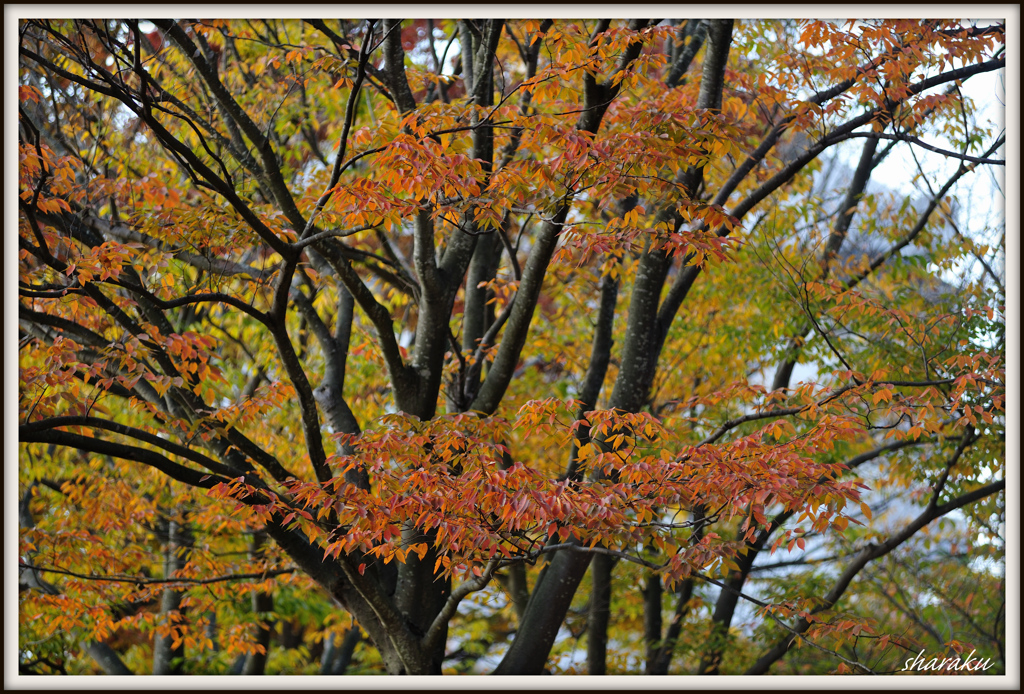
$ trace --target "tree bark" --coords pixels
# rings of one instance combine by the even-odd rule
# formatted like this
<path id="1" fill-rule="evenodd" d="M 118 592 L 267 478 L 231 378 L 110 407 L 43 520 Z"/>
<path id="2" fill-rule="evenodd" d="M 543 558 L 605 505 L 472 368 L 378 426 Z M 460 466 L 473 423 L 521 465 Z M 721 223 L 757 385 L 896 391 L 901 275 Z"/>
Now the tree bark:
<path id="1" fill-rule="evenodd" d="M 655 663 L 661 645 L 662 619 L 662 603 L 663 589 L 660 574 L 652 571 L 647 573 L 646 579 L 643 590 L 644 604 L 645 669 L 648 673 Z"/>
<path id="2" fill-rule="evenodd" d="M 683 621 L 688 611 L 690 600 L 692 596 L 694 583 L 692 579 L 688 579 L 682 582 L 678 590 L 676 607 L 671 621 L 659 648 L 652 661 L 650 661 L 646 671 L 648 675 L 667 675 L 682 626 Z"/>
<path id="3" fill-rule="evenodd" d="M 264 674 L 267 661 L 269 657 L 273 630 L 273 623 L 269 615 L 274 609 L 273 595 L 269 592 L 259 591 L 251 591 L 251 607 L 256 621 L 253 627 L 253 640 L 257 646 L 262 646 L 263 653 L 255 652 L 247 654 L 241 675 L 260 675 Z M 249 552 L 251 561 L 259 561 L 263 556 L 266 537 L 265 532 L 257 531 L 251 536 Z"/>
<path id="4" fill-rule="evenodd" d="M 109 646 L 101 642 L 89 642 L 83 646 L 86 651 L 96 662 L 99 665 L 106 675 L 133 675 L 136 674 L 128 668 L 115 650 Z"/>
<path id="5" fill-rule="evenodd" d="M 593 675 L 606 675 L 607 632 L 610 618 L 611 600 L 611 574 L 615 563 L 613 557 L 603 554 L 596 554 L 591 561 L 592 586 L 587 635 L 587 654 L 588 674 Z"/>
<path id="6" fill-rule="evenodd" d="M 344 675 L 351 664 L 355 649 L 362 638 L 361 630 L 357 627 L 352 627 L 340 638 L 334 637 L 326 644 L 321 661 L 320 675 Z"/>
<path id="7" fill-rule="evenodd" d="M 164 572 L 166 577 L 171 577 L 185 566 L 192 543 L 192 538 L 188 528 L 173 520 L 167 520 L 167 543 L 165 547 Z M 153 675 L 183 675 L 182 665 L 185 657 L 184 645 L 179 643 L 175 648 L 173 635 L 162 636 L 157 634 L 154 641 Z M 182 592 L 171 587 L 162 591 L 160 613 L 166 622 L 179 616 L 181 611 Z"/>

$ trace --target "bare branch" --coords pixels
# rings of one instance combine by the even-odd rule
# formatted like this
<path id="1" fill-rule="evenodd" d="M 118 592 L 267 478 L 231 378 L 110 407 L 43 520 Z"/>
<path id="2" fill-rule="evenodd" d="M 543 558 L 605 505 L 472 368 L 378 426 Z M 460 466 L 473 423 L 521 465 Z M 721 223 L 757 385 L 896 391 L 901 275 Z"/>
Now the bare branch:
<path id="1" fill-rule="evenodd" d="M 267 570 L 262 572 L 231 574 L 200 579 L 183 577 L 153 578 L 142 576 L 90 574 L 84 574 L 59 568 L 38 566 L 25 562 L 19 562 L 19 569 L 23 568 L 41 572 L 63 575 L 86 580 L 133 584 L 138 586 L 153 585 L 187 586 L 194 585 L 208 585 L 225 582 L 244 581 L 262 581 L 268 578 L 295 573 L 298 569 L 294 567 Z"/>

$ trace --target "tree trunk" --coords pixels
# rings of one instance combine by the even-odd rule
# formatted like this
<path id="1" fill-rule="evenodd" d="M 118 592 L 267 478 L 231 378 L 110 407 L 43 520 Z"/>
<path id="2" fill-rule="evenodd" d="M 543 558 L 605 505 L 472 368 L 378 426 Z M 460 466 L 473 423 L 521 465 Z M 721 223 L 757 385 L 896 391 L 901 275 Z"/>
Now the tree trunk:
<path id="1" fill-rule="evenodd" d="M 330 639 L 325 647 L 321 662 L 320 675 L 343 675 L 350 665 L 357 645 L 362 639 L 362 634 L 359 627 L 352 627 L 345 632 L 344 636 L 340 638 L 336 637 Z"/>
<path id="2" fill-rule="evenodd" d="M 663 593 L 660 575 L 654 572 L 648 572 L 643 591 L 644 601 L 644 630 L 646 669 L 649 673 L 657 658 L 661 644 L 662 618 L 662 597 Z"/>
<path id="3" fill-rule="evenodd" d="M 270 615 L 274 608 L 273 595 L 267 592 L 259 591 L 251 591 L 251 607 L 256 621 L 253 626 L 253 638 L 257 646 L 262 646 L 263 653 L 255 652 L 247 654 L 241 675 L 260 675 L 264 674 L 270 651 L 273 626 Z M 258 561 L 263 557 L 266 534 L 262 531 L 257 531 L 251 536 L 249 552 L 251 561 Z"/>
<path id="4" fill-rule="evenodd" d="M 658 303 L 671 261 L 662 250 L 644 253 L 640 261 L 634 286 L 620 368 L 611 399 L 610 408 L 628 412 L 638 412 L 647 401 L 663 339 L 658 333 L 668 329 L 658 325 Z M 529 644 L 517 637 L 494 674 L 539 674 L 543 668 L 561 623 L 589 563 L 589 554 L 582 552 L 562 550 L 556 554 L 539 580 L 525 614 L 522 633 L 531 634 Z M 708 31 L 708 43 L 698 104 L 702 108 L 720 108 L 726 61 L 731 40 L 732 20 L 714 20 Z M 700 170 L 687 171 L 685 184 L 691 196 L 696 189 Z M 588 89 L 596 93 L 608 87 L 600 88 L 588 82 Z M 590 633 L 588 639 L 601 638 Z"/>
<path id="5" fill-rule="evenodd" d="M 106 675 L 135 675 L 125 664 L 116 651 L 109 646 L 101 642 L 88 642 L 84 647 L 86 651 L 96 662 L 101 668 Z"/>
<path id="6" fill-rule="evenodd" d="M 188 552 L 192 544 L 192 538 L 187 528 L 180 525 L 171 519 L 167 524 L 167 540 L 164 563 L 164 572 L 166 577 L 171 577 L 185 566 Z M 180 643 L 175 647 L 173 634 L 163 635 L 155 635 L 153 663 L 153 675 L 183 675 L 182 665 L 185 657 L 184 644 Z M 162 592 L 160 613 L 165 623 L 173 623 L 180 615 L 182 592 L 168 587 Z"/>
<path id="7" fill-rule="evenodd" d="M 592 675 L 601 675 L 606 674 L 607 631 L 610 618 L 611 586 L 611 575 L 614 564 L 613 557 L 603 554 L 596 554 L 591 561 L 592 586 L 587 635 L 587 653 L 588 673 Z"/>

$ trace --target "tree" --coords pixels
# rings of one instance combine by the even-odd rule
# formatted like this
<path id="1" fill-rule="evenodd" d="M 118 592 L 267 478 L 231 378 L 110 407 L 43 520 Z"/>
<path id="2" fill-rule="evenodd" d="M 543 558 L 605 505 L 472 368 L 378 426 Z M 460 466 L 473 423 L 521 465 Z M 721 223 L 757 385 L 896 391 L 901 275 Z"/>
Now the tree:
<path id="1" fill-rule="evenodd" d="M 947 21 L 557 20 L 150 20 L 23 20 L 19 26 L 20 661 L 23 672 L 337 672 L 538 674 L 544 671 L 737 673 L 898 671 L 907 654 L 978 651 L 1003 669 L 1004 375 L 1004 228 L 1000 217 L 979 215 L 967 185 L 1002 167 L 1003 134 L 981 119 L 963 84 L 1004 67 L 1004 25 Z M 908 187 L 887 191 L 871 183 L 880 170 L 906 162 Z"/>

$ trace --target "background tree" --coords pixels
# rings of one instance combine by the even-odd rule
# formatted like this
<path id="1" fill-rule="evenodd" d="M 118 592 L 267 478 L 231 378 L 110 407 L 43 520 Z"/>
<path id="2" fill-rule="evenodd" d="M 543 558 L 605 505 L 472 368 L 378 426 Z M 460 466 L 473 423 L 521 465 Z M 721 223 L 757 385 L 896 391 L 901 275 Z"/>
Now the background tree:
<path id="1" fill-rule="evenodd" d="M 292 673 L 789 672 L 894 671 L 909 653 L 979 651 L 1003 668 L 1004 372 L 1003 220 L 978 214 L 965 187 L 1000 166 L 1004 137 L 962 92 L 966 80 L 1004 68 L 1003 26 L 931 20 L 826 22 L 701 20 L 24 20 L 19 26 L 20 661 L 23 672 Z M 907 189 L 887 191 L 871 182 L 883 167 L 906 166 Z"/>

